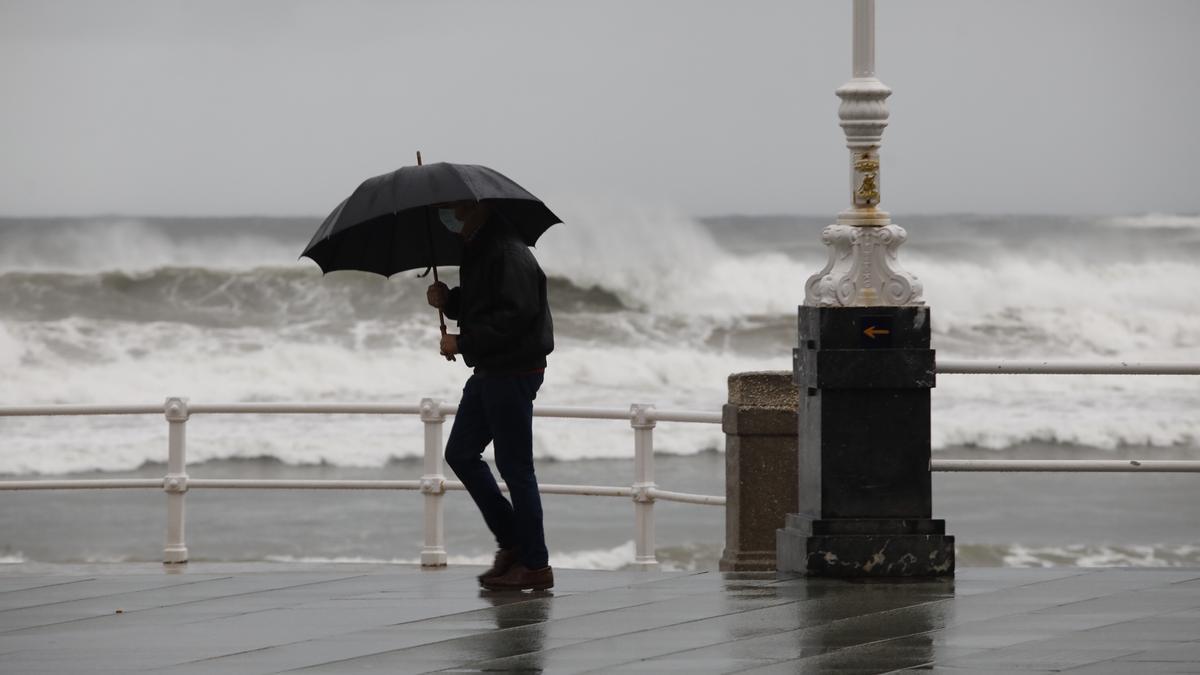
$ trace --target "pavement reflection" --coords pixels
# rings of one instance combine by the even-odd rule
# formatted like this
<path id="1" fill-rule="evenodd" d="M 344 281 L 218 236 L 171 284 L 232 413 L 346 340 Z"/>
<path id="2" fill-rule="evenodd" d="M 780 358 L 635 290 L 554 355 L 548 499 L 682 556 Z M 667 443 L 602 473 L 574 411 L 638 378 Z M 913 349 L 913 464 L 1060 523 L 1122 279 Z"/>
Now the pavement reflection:
<path id="1" fill-rule="evenodd" d="M 486 642 L 480 647 L 495 659 L 522 655 L 520 667 L 522 672 L 540 673 L 544 668 L 542 654 L 545 641 L 547 623 L 550 618 L 554 595 L 552 591 L 535 591 L 529 592 L 480 590 L 480 597 L 490 603 L 495 609 L 493 616 L 497 631 L 481 636 Z"/>

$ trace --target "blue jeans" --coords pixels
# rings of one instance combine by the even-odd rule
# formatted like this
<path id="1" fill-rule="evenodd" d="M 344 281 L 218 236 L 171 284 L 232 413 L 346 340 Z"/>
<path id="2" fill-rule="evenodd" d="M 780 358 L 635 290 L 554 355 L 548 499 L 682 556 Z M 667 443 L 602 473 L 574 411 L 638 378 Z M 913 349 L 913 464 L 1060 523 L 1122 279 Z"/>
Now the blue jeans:
<path id="1" fill-rule="evenodd" d="M 447 463 L 462 482 L 480 510 L 499 547 L 518 549 L 520 562 L 530 569 L 540 569 L 548 565 L 548 554 L 544 536 L 542 507 L 532 458 L 532 423 L 533 401 L 545 377 L 542 373 L 527 374 L 474 374 L 466 382 L 446 447 L 445 456 Z M 489 443 L 493 443 L 497 469 L 508 487 L 511 503 L 503 496 L 489 467 L 480 457 Z"/>

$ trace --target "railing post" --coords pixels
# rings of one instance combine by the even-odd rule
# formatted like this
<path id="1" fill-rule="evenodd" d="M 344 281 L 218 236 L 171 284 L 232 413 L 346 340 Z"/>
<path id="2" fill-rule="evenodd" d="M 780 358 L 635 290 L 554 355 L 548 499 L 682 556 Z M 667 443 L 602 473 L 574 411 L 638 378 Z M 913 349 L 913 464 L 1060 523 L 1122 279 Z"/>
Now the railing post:
<path id="1" fill-rule="evenodd" d="M 441 409 L 441 400 L 423 398 L 420 405 L 420 418 L 424 424 L 424 474 L 421 478 L 421 491 L 424 495 L 424 543 L 421 554 L 421 567 L 441 567 L 447 565 L 447 556 L 444 540 L 444 515 L 442 498 L 445 492 L 445 477 L 442 472 L 443 428 L 445 416 Z"/>
<path id="2" fill-rule="evenodd" d="M 654 473 L 653 428 L 657 425 L 653 416 L 654 406 L 647 404 L 633 404 L 630 409 L 631 423 L 634 433 L 635 455 L 635 481 L 632 486 L 636 520 L 635 553 L 634 567 L 642 569 L 657 569 L 658 563 L 655 553 L 654 497 L 651 491 L 656 487 Z"/>
<path id="3" fill-rule="evenodd" d="M 187 490 L 186 455 L 186 423 L 189 418 L 188 401 L 184 398 L 173 397 L 167 399 L 164 405 L 165 417 L 168 423 L 169 444 L 168 470 L 162 487 L 167 494 L 167 507 L 168 516 L 166 541 L 163 557 L 164 564 L 179 564 L 186 563 L 188 559 L 188 551 L 185 538 L 185 498 Z"/>

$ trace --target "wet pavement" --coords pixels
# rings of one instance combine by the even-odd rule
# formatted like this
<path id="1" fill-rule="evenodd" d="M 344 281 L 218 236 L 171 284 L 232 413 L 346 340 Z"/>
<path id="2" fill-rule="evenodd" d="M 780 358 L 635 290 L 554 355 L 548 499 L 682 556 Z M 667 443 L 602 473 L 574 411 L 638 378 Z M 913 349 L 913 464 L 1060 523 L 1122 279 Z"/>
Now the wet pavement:
<path id="1" fill-rule="evenodd" d="M 1200 673 L 1200 569 L 961 569 L 954 581 L 896 582 L 779 578 L 771 574 L 556 570 L 557 587 L 548 593 L 489 593 L 478 589 L 473 566 L 430 571 L 406 566 L 193 563 L 171 574 L 155 563 L 80 566 L 19 564 L 0 566 L 0 673 L 153 672 L 172 673 L 519 672 L 575 673 L 592 671 L 717 673 L 882 672 L 946 672 Z"/>

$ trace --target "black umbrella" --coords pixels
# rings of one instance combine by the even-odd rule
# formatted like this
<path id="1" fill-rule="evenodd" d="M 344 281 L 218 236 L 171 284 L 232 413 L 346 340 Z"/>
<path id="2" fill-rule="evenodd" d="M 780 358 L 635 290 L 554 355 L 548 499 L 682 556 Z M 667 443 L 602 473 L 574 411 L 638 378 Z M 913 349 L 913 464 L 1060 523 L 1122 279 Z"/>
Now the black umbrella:
<path id="1" fill-rule="evenodd" d="M 498 217 L 507 220 L 527 245 L 532 246 L 547 228 L 562 221 L 532 194 L 504 175 L 485 166 L 447 163 L 422 164 L 419 152 L 416 166 L 405 166 L 393 172 L 367 179 L 325 219 L 301 255 L 313 259 L 325 273 L 337 270 L 360 270 L 389 276 L 405 270 L 431 268 L 437 281 L 437 266 L 461 264 L 463 242 L 460 236 L 435 223 L 437 206 L 465 200 L 485 202 Z M 444 317 L 439 309 L 439 321 L 442 334 L 446 332 Z"/>
<path id="2" fill-rule="evenodd" d="M 401 271 L 461 263 L 463 239 L 437 224 L 436 206 L 462 200 L 484 201 L 500 217 L 508 220 L 527 245 L 534 245 L 544 231 L 561 220 L 538 199 L 515 182 L 490 168 L 477 165 L 436 163 L 428 165 L 406 166 L 392 172 L 367 179 L 324 220 L 301 256 L 313 259 L 325 273 L 337 270 L 360 270 L 390 276 Z"/>

